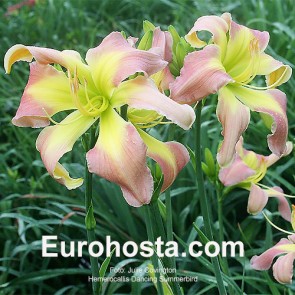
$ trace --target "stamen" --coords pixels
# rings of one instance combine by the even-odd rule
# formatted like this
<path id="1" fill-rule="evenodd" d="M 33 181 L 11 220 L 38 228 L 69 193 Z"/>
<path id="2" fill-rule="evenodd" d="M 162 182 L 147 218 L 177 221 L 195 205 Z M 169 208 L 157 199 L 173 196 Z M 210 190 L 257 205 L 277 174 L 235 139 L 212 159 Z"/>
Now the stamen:
<path id="1" fill-rule="evenodd" d="M 77 76 L 77 68 L 76 66 L 74 72 L 74 76 L 73 78 L 70 71 L 68 68 L 68 73 L 71 90 L 73 101 L 77 108 L 83 115 L 88 116 L 90 116 L 89 115 L 88 111 L 84 108 L 80 101 L 78 94 L 79 86 L 79 84 Z"/>
<path id="2" fill-rule="evenodd" d="M 84 91 L 86 96 L 87 102 L 87 103 L 91 105 L 92 109 L 96 109 L 95 108 L 92 104 L 89 98 L 87 86 L 87 81 L 88 80 L 84 79 Z"/>
<path id="3" fill-rule="evenodd" d="M 256 184 L 260 186 L 263 188 L 268 189 L 268 190 L 273 192 L 273 194 L 280 195 L 290 198 L 295 198 L 295 196 L 286 194 L 284 193 L 279 192 L 274 189 L 262 184 L 258 183 Z"/>
<path id="4" fill-rule="evenodd" d="M 274 88 L 278 85 L 280 84 L 280 82 L 283 78 L 287 70 L 287 67 L 279 79 L 272 84 L 268 86 L 262 87 L 251 85 L 247 85 L 242 83 L 238 83 L 246 87 L 256 90 L 266 90 Z"/>
<path id="5" fill-rule="evenodd" d="M 162 122 L 161 122 L 163 118 L 163 116 L 162 116 L 157 120 L 155 120 L 148 123 L 133 123 L 137 126 L 142 129 L 152 128 L 153 127 L 159 124 L 165 124 L 166 122 Z M 171 123 L 173 122 L 168 122 L 166 123 Z"/>
<path id="6" fill-rule="evenodd" d="M 273 227 L 282 232 L 285 233 L 292 235 L 295 233 L 291 232 L 290 232 L 283 229 L 277 226 L 271 221 L 270 220 L 264 212 L 262 212 L 262 213 L 266 219 Z"/>
<path id="7" fill-rule="evenodd" d="M 84 77 L 84 91 L 87 103 L 84 105 L 82 104 L 78 93 L 79 89 L 79 82 L 77 74 L 77 68 L 76 66 L 74 73 L 73 78 L 70 71 L 68 68 L 68 73 L 71 91 L 73 101 L 78 110 L 85 116 L 97 117 L 98 116 L 107 108 L 109 104 L 107 99 L 103 96 L 95 96 L 90 99 L 88 93 L 87 81 Z"/>
<path id="8" fill-rule="evenodd" d="M 136 124 L 135 125 L 142 129 L 152 128 L 153 127 L 159 124 L 173 124 L 173 122 L 156 122 L 154 123 L 153 123 L 145 125 L 140 126 L 140 123 Z"/>
<path id="9" fill-rule="evenodd" d="M 254 182 L 252 183 L 259 184 L 259 181 L 263 179 L 267 171 L 267 167 L 265 162 L 264 161 L 260 164 L 260 168 L 258 172 L 257 170 L 257 173 L 252 176 L 248 177 L 244 182 L 245 183 Z M 255 170 L 254 168 L 253 170 Z"/>
<path id="10" fill-rule="evenodd" d="M 75 122 L 81 118 L 83 116 L 81 115 L 74 119 L 66 123 L 64 123 L 58 122 L 53 119 L 52 118 L 44 108 L 41 109 L 45 112 L 46 116 L 50 121 L 51 122 L 55 125 L 61 125 L 63 126 L 71 124 Z"/>

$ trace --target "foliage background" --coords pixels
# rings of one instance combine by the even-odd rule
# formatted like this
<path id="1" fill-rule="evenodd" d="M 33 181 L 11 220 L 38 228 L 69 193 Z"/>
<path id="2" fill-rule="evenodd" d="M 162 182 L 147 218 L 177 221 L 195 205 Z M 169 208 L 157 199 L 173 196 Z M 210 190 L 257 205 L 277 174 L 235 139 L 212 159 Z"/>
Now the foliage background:
<path id="1" fill-rule="evenodd" d="M 0 292 L 4 294 L 88 294 L 92 288 L 86 279 L 90 273 L 87 255 L 83 258 L 41 258 L 41 236 L 47 234 L 54 234 L 64 241 L 85 240 L 83 187 L 74 191 L 68 191 L 51 179 L 48 175 L 35 148 L 35 140 L 40 130 L 16 128 L 10 122 L 15 113 L 28 76 L 28 64 L 17 63 L 10 76 L 5 75 L 3 67 L 0 67 L 0 215 Z M 120 0 L 76 0 L 38 0 L 34 6 L 21 8 L 7 15 L 7 9 L 18 1 L 0 1 L 0 52 L 1 60 L 8 48 L 17 43 L 49 47 L 57 49 L 76 49 L 84 57 L 88 48 L 96 46 L 110 31 L 125 31 L 127 35 L 140 36 L 143 22 L 146 18 L 165 30 L 172 23 L 181 34 L 185 34 L 192 26 L 198 16 L 210 14 L 220 14 L 226 11 L 231 12 L 235 21 L 253 28 L 269 31 L 271 36 L 268 52 L 294 69 L 295 43 L 295 6 L 293 0 L 259 0 L 239 1 L 225 0 L 219 1 L 205 0 L 150 0 L 142 1 Z M 225 200 L 223 211 L 226 240 L 243 240 L 247 256 L 243 259 L 229 258 L 230 280 L 236 283 L 240 293 L 255 294 L 291 294 L 295 289 L 295 285 L 283 286 L 273 281 L 271 272 L 258 272 L 251 270 L 248 259 L 273 245 L 283 235 L 270 227 L 261 216 L 249 216 L 246 211 L 248 192 L 235 189 Z M 95 177 L 95 214 L 97 221 L 96 233 L 98 240 L 105 240 L 106 234 L 122 243 L 130 239 L 139 243 L 146 239 L 145 228 L 142 211 L 126 206 L 119 188 L 101 179 Z M 197 233 L 192 226 L 193 221 L 202 227 L 197 193 L 192 165 L 188 164 L 171 189 L 175 234 L 179 240 L 186 242 L 197 239 Z M 209 260 L 205 257 L 201 259 L 186 258 L 178 261 L 179 274 L 199 275 L 199 282 L 183 284 L 185 294 L 217 294 L 216 283 Z M 294 194 L 295 152 L 287 158 L 282 160 L 268 172 L 264 185 L 280 185 L 286 193 Z M 221 137 L 215 113 L 216 99 L 214 96 L 207 100 L 202 116 L 202 147 L 209 147 L 214 155 Z M 245 135 L 247 147 L 263 154 L 269 154 L 266 143 L 267 131 L 258 115 L 252 113 L 252 122 Z M 104 285 L 105 294 L 150 294 L 156 290 L 150 284 L 136 284 L 113 283 Z M 288 96 L 288 116 L 290 125 L 289 140 L 295 141 L 295 80 L 293 76 L 289 82 L 281 88 Z M 73 152 L 64 157 L 73 176 L 83 175 L 84 156 L 81 143 L 77 143 Z M 207 189 L 210 200 L 214 230 L 218 234 L 216 194 L 211 185 L 207 182 Z M 146 266 L 143 258 L 139 256 L 134 259 L 112 258 L 111 265 Z M 176 138 L 193 149 L 194 143 L 193 130 L 189 135 L 176 128 Z M 271 219 L 279 226 L 290 229 L 288 225 L 275 212 Z M 168 130 L 164 127 L 152 132 L 161 139 L 167 140 Z M 272 202 L 268 206 L 269 211 L 276 212 L 276 203 Z"/>

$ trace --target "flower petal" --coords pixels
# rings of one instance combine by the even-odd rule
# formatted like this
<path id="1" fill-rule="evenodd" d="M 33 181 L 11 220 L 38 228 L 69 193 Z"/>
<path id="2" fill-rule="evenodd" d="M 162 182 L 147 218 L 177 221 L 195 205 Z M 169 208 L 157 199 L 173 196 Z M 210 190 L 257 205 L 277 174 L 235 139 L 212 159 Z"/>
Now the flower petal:
<path id="1" fill-rule="evenodd" d="M 276 155 L 280 156 L 286 152 L 286 144 L 288 129 L 288 123 L 286 115 L 286 95 L 282 92 L 280 90 L 274 89 L 263 91 L 255 90 L 244 87 L 229 86 L 240 101 L 250 108 L 251 110 L 264 113 L 269 115 L 274 119 L 271 130 L 272 134 L 268 136 L 268 145 L 271 151 Z"/>
<path id="2" fill-rule="evenodd" d="M 250 63 L 252 59 L 253 55 L 257 54 L 257 58 L 259 58 L 261 52 L 263 52 L 267 45 L 269 41 L 269 33 L 250 29 L 244 26 L 238 24 L 231 20 L 230 30 L 230 34 L 227 46 L 226 53 L 223 63 L 227 71 L 232 77 L 236 77 L 241 75 L 245 70 Z M 257 61 L 254 65 L 251 65 L 251 70 L 247 71 L 248 75 L 241 80 L 247 80 L 251 75 L 255 73 L 256 68 L 256 64 L 258 65 Z"/>
<path id="3" fill-rule="evenodd" d="M 89 49 L 86 56 L 86 60 L 91 69 L 93 79 L 98 89 L 103 95 L 110 96 L 114 87 L 118 86 L 119 83 L 131 75 L 139 72 L 143 72 L 149 75 L 153 74 L 163 69 L 168 64 L 161 57 L 161 56 L 150 51 L 144 51 L 133 48 L 127 40 L 118 32 L 114 32 L 105 37 L 101 44 L 95 48 Z"/>
<path id="4" fill-rule="evenodd" d="M 172 37 L 170 33 L 166 31 L 161 31 L 159 27 L 158 27 L 154 30 L 152 48 L 160 48 L 161 50 L 161 55 L 164 60 L 168 62 L 172 61 L 172 44 L 173 42 Z M 164 69 L 152 75 L 151 77 L 155 82 L 161 92 L 165 92 L 164 91 L 169 89 L 169 84 L 173 82 L 175 79 L 173 75 L 171 73 L 168 64 Z"/>
<path id="5" fill-rule="evenodd" d="M 169 90 L 170 83 L 172 83 L 175 79 L 173 75 L 172 75 L 168 66 L 167 67 L 160 71 L 155 74 L 151 75 L 150 78 L 154 81 L 158 88 L 163 94 L 165 90 Z"/>
<path id="6" fill-rule="evenodd" d="M 181 144 L 176 142 L 170 142 L 164 143 L 152 137 L 142 130 L 138 129 L 139 134 L 148 148 L 147 151 L 147 155 L 154 160 L 161 166 L 162 172 L 164 176 L 164 180 L 163 185 L 161 191 L 165 191 L 169 186 L 171 186 L 178 174 L 188 162 L 190 158 L 188 152 L 185 147 Z"/>
<path id="7" fill-rule="evenodd" d="M 278 156 L 272 153 L 272 154 L 266 157 L 265 158 L 267 165 L 267 167 L 269 167 L 278 161 L 281 157 Z M 289 141 L 286 144 L 286 148 L 284 154 L 283 152 L 282 157 L 285 156 L 287 156 L 292 152 L 293 148 L 293 143 Z"/>
<path id="8" fill-rule="evenodd" d="M 273 266 L 273 271 L 274 277 L 279 283 L 284 284 L 290 284 L 292 283 L 293 271 L 293 264 L 295 257 L 295 253 L 291 252 L 284 256 L 279 257 Z"/>
<path id="9" fill-rule="evenodd" d="M 254 256 L 250 261 L 250 263 L 253 269 L 260 270 L 265 270 L 269 269 L 275 257 L 280 254 L 287 253 L 288 251 L 278 248 L 280 246 L 294 244 L 289 240 L 283 237 L 277 244 L 258 256 Z"/>
<path id="10" fill-rule="evenodd" d="M 65 186 L 70 190 L 79 187 L 83 184 L 83 179 L 81 178 L 71 178 L 69 175 L 69 173 L 58 161 L 52 175 L 55 180 Z"/>
<path id="11" fill-rule="evenodd" d="M 147 148 L 133 125 L 124 121 L 113 109 L 110 108 L 102 113 L 101 117 L 99 138 L 94 148 L 89 151 L 86 156 L 88 164 L 89 171 L 119 185 L 128 204 L 132 206 L 137 207 L 150 202 L 153 190 L 153 180 L 150 171 L 147 166 L 146 161 L 146 154 Z"/>
<path id="12" fill-rule="evenodd" d="M 20 105 L 15 116 L 12 120 L 12 123 L 17 126 L 24 127 L 43 127 L 49 125 L 49 121 L 48 116 L 51 116 L 63 110 L 75 109 L 75 108 L 70 91 L 69 81 L 65 74 L 61 71 L 56 70 L 55 68 L 49 65 L 43 65 L 35 62 L 30 64 L 30 73 L 29 80 L 22 97 Z"/>
<path id="13" fill-rule="evenodd" d="M 165 32 L 163 31 L 158 27 L 153 31 L 153 39 L 152 46 L 153 48 L 157 47 L 161 49 L 162 53 L 162 55 L 161 53 L 163 59 L 168 62 L 172 61 L 172 45 L 173 41 L 172 37 L 170 33 L 166 31 Z"/>
<path id="14" fill-rule="evenodd" d="M 6 73 L 10 74 L 12 65 L 17 61 L 21 61 L 19 60 L 30 62 L 32 61 L 33 57 L 29 50 L 28 50 L 26 46 L 20 44 L 16 44 L 7 51 L 4 58 L 4 66 Z"/>
<path id="15" fill-rule="evenodd" d="M 223 185 L 228 186 L 232 186 L 240 183 L 244 181 L 249 177 L 255 174 L 256 172 L 250 168 L 238 157 L 236 157 L 236 158 L 232 163 L 230 166 L 226 167 L 220 169 L 219 174 L 219 178 Z"/>
<path id="16" fill-rule="evenodd" d="M 255 215 L 261 212 L 267 203 L 268 201 L 268 196 L 266 191 L 262 189 L 258 186 L 257 185 L 252 183 L 249 196 L 247 209 L 248 213 Z"/>
<path id="17" fill-rule="evenodd" d="M 185 37 L 188 43 L 192 46 L 198 48 L 204 47 L 208 43 L 198 38 L 197 32 L 206 31 L 211 32 L 212 36 L 213 42 L 218 45 L 224 50 L 227 42 L 227 38 L 226 34 L 229 30 L 229 26 L 225 19 L 222 18 L 222 17 L 210 15 L 212 16 L 203 16 L 197 19 L 193 27 Z"/>
<path id="18" fill-rule="evenodd" d="M 83 63 L 81 57 L 79 53 L 73 50 L 69 50 L 59 51 L 54 49 L 46 48 L 31 46 L 27 46 L 20 44 L 12 46 L 5 55 L 4 62 L 4 66 L 7 73 L 10 73 L 12 65 L 17 61 L 25 61 L 30 62 L 34 58 L 38 63 L 45 64 L 58 64 L 68 69 L 72 72 L 77 71 L 78 76 L 81 81 L 87 80 L 88 85 L 92 86 L 93 82 L 89 71 L 89 67 Z"/>
<path id="19" fill-rule="evenodd" d="M 223 142 L 217 156 L 217 159 L 221 167 L 229 164 L 232 160 L 235 152 L 235 147 L 242 134 L 248 126 L 250 119 L 250 113 L 249 108 L 243 105 L 226 86 L 219 90 L 217 110 L 216 112 L 219 120 L 223 127 L 222 133 L 224 137 Z"/>
<path id="20" fill-rule="evenodd" d="M 184 129 L 189 129 L 193 123 L 195 119 L 195 115 L 194 111 L 190 106 L 186 105 L 181 105 L 177 103 L 160 92 L 158 90 L 152 80 L 142 76 L 138 76 L 137 78 L 123 82 L 114 92 L 111 101 L 112 107 L 118 107 L 122 105 L 127 104 L 132 107 L 138 109 L 153 110 L 162 115 L 168 117 L 166 118 L 170 120 L 177 124 Z"/>
<path id="21" fill-rule="evenodd" d="M 261 75 L 266 75 L 266 81 L 268 86 L 276 87 L 286 82 L 290 79 L 292 72 L 292 70 L 290 66 L 286 65 L 270 56 L 264 53 L 260 55 L 259 60 L 259 65 L 258 74 Z"/>
<path id="22" fill-rule="evenodd" d="M 82 184 L 83 180 L 81 179 L 71 179 L 68 173 L 58 162 L 61 157 L 66 153 L 72 150 L 73 145 L 81 135 L 85 133 L 97 118 L 82 116 L 79 111 L 75 111 L 66 117 L 59 125 L 51 126 L 44 128 L 37 138 L 36 145 L 37 150 L 39 151 L 43 162 L 49 174 L 59 182 L 67 186 L 68 190 L 76 187 Z"/>
<path id="23" fill-rule="evenodd" d="M 279 206 L 278 204 L 278 209 L 282 217 L 286 220 L 290 222 L 291 222 L 291 211 L 290 206 L 288 202 L 286 197 L 282 194 L 284 193 L 282 189 L 281 188 L 276 186 L 267 191 L 268 196 L 270 197 L 274 197 L 278 200 Z"/>
<path id="24" fill-rule="evenodd" d="M 210 94 L 215 93 L 223 86 L 233 81 L 231 77 L 226 72 L 220 61 L 220 50 L 218 46 L 214 45 L 208 45 L 202 50 L 190 53 L 185 57 L 183 69 L 181 69 L 180 76 L 176 78 L 175 82 L 170 84 L 171 96 L 172 99 L 180 103 L 192 104 Z"/>

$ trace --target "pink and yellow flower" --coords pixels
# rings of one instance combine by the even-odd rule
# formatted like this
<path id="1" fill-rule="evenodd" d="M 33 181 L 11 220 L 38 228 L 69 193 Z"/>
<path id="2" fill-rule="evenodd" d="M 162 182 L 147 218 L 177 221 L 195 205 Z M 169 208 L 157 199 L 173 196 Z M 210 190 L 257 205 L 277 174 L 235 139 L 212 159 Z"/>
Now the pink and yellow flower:
<path id="1" fill-rule="evenodd" d="M 85 63 L 78 52 L 70 50 L 60 51 L 52 49 L 20 45 L 16 45 L 9 49 L 5 56 L 5 71 L 9 73 L 14 62 L 21 60 L 30 62 L 30 77 L 22 97 L 20 105 L 15 116 L 12 121 L 14 125 L 24 127 L 45 127 L 41 132 L 36 142 L 36 146 L 40 153 L 45 166 L 51 176 L 69 189 L 73 189 L 83 184 L 83 178 L 73 179 L 59 161 L 64 154 L 72 150 L 74 144 L 96 121 L 100 120 L 100 128 L 98 140 L 95 145 L 86 155 L 89 171 L 97 174 L 119 185 L 127 202 L 134 207 L 149 203 L 153 192 L 153 180 L 146 162 L 146 156 L 149 156 L 158 162 L 162 169 L 164 176 L 164 183 L 162 191 L 171 185 L 180 170 L 185 166 L 189 159 L 188 153 L 184 146 L 175 142 L 163 143 L 153 138 L 130 122 L 126 122 L 118 113 L 119 108 L 126 104 L 135 110 L 145 110 L 154 112 L 159 116 L 163 116 L 185 129 L 189 129 L 193 122 L 195 117 L 193 109 L 187 105 L 180 105 L 158 91 L 157 87 L 148 76 L 162 70 L 168 63 L 153 49 L 146 51 L 135 49 L 119 32 L 113 32 L 106 37 L 99 46 L 88 50 Z M 55 122 L 51 116 L 64 111 L 72 111 L 59 123 Z M 127 79 L 136 73 L 144 73 L 133 79 Z M 56 124 L 49 127 L 50 121 Z M 35 62 L 31 62 L 34 57 Z"/>
<path id="2" fill-rule="evenodd" d="M 190 53 L 186 56 L 180 75 L 170 86 L 172 99 L 180 103 L 192 104 L 199 101 L 207 95 L 218 92 L 217 116 L 222 125 L 224 139 L 218 155 L 218 161 L 221 166 L 226 166 L 232 161 L 236 143 L 249 124 L 250 116 L 250 110 L 262 113 L 272 119 L 271 133 L 268 137 L 268 144 L 271 151 L 279 157 L 285 152 L 288 128 L 286 113 L 286 94 L 274 88 L 286 82 L 291 77 L 291 68 L 276 60 L 264 52 L 269 40 L 269 33 L 253 30 L 232 21 L 230 13 L 226 13 L 221 16 L 204 16 L 199 18 L 186 36 L 186 40 L 195 48 L 205 47 L 201 50 Z M 261 75 L 265 76 L 267 85 L 263 88 L 252 83 L 255 77 Z M 196 33 L 206 31 L 211 33 L 212 37 L 208 43 L 200 39 Z"/>
<path id="3" fill-rule="evenodd" d="M 257 214 L 263 210 L 268 201 L 269 197 L 275 197 L 279 203 L 279 210 L 283 218 L 290 221 L 291 212 L 290 209 L 289 204 L 283 193 L 282 189 L 280 187 L 266 188 L 261 188 L 265 185 L 260 185 L 259 183 L 264 177 L 267 171 L 268 167 L 274 164 L 281 158 L 274 154 L 267 156 L 254 153 L 253 151 L 249 151 L 243 148 L 243 141 L 241 137 L 239 141 L 236 145 L 236 153 L 233 162 L 227 167 L 221 168 L 219 172 L 219 180 L 227 187 L 237 186 L 246 189 L 250 191 L 247 210 L 252 214 Z M 287 155 L 291 152 L 293 147 L 291 142 L 287 142 L 286 151 L 283 156 Z"/>
<path id="4" fill-rule="evenodd" d="M 266 270 L 270 268 L 275 257 L 282 254 L 286 254 L 279 257 L 273 265 L 273 274 L 275 279 L 280 283 L 284 284 L 288 284 L 292 283 L 293 269 L 293 264 L 295 257 L 295 234 L 293 234 L 288 236 L 288 239 L 282 238 L 277 244 L 260 255 L 252 257 L 250 262 L 252 267 L 257 270 Z"/>

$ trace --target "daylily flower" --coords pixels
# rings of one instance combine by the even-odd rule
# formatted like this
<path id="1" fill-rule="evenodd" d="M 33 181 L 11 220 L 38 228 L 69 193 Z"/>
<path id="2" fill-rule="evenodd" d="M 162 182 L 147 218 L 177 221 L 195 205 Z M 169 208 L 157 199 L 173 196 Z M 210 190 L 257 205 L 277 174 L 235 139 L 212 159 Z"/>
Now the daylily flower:
<path id="1" fill-rule="evenodd" d="M 274 277 L 279 283 L 286 284 L 292 283 L 293 269 L 293 264 L 295 257 L 295 234 L 293 234 L 288 236 L 288 239 L 282 238 L 277 244 L 260 255 L 252 257 L 250 262 L 252 267 L 257 270 L 266 270 L 270 268 L 273 261 L 275 257 L 281 254 L 285 254 L 287 255 L 280 256 L 273 265 L 273 273 Z"/>
<path id="2" fill-rule="evenodd" d="M 288 127 L 286 112 L 286 94 L 274 88 L 286 82 L 291 77 L 291 68 L 276 60 L 264 52 L 269 40 L 269 32 L 253 30 L 232 21 L 230 13 L 226 13 L 221 16 L 204 16 L 199 18 L 186 36 L 186 40 L 195 48 L 205 47 L 204 49 L 190 53 L 186 57 L 180 75 L 170 86 L 172 99 L 180 103 L 193 104 L 210 94 L 218 92 L 217 116 L 222 125 L 224 139 L 218 155 L 218 161 L 221 166 L 226 166 L 233 160 L 235 145 L 249 124 L 250 116 L 250 110 L 260 112 L 272 119 L 271 133 L 268 137 L 268 144 L 271 151 L 280 157 L 285 151 Z M 250 83 L 259 75 L 266 76 L 266 87 L 261 87 Z M 199 39 L 197 32 L 208 31 L 213 35 L 208 43 Z"/>
<path id="3" fill-rule="evenodd" d="M 153 192 L 153 180 L 146 162 L 147 155 L 156 160 L 161 167 L 164 175 L 164 189 L 171 185 L 179 171 L 185 166 L 189 158 L 187 150 L 179 143 L 162 143 L 136 129 L 133 124 L 124 120 L 118 113 L 119 108 L 126 104 L 135 109 L 142 109 L 155 111 L 158 115 L 164 116 L 184 129 L 189 129 L 195 119 L 193 109 L 187 105 L 180 105 L 159 92 L 155 84 L 148 76 L 162 70 L 167 64 L 155 50 L 144 51 L 133 48 L 119 32 L 113 32 L 106 37 L 98 47 L 87 50 L 86 63 L 82 61 L 80 54 L 71 50 L 59 51 L 52 49 L 20 45 L 16 45 L 9 49 L 5 56 L 5 65 L 6 73 L 10 72 L 12 64 L 20 60 L 31 62 L 33 58 L 37 61 L 30 63 L 30 76 L 15 117 L 11 120 L 15 126 L 44 127 L 37 140 L 36 146 L 40 153 L 45 166 L 51 176 L 69 189 L 73 189 L 83 184 L 82 178 L 75 179 L 71 178 L 68 172 L 59 162 L 60 158 L 72 149 L 75 142 L 100 118 L 100 125 L 99 137 L 94 147 L 86 155 L 89 171 L 119 185 L 127 202 L 134 207 L 149 203 Z M 52 116 L 67 109 L 73 111 L 59 123 L 55 122 Z M 133 79 L 127 78 L 139 72 L 145 73 Z M 51 121 L 56 125 L 46 127 Z"/>
<path id="4" fill-rule="evenodd" d="M 279 210 L 283 218 L 290 221 L 291 211 L 288 202 L 284 196 L 283 191 L 280 187 L 276 187 L 263 189 L 261 186 L 266 187 L 260 184 L 259 183 L 265 175 L 269 166 L 273 165 L 275 163 L 281 158 L 274 154 L 267 156 L 254 153 L 253 151 L 249 151 L 243 148 L 243 140 L 241 137 L 239 141 L 236 145 L 236 152 L 234 160 L 228 167 L 221 168 L 219 172 L 219 179 L 226 187 L 237 186 L 249 190 L 250 192 L 247 209 L 249 213 L 254 214 L 261 212 L 266 205 L 269 197 L 275 197 L 279 203 Z M 287 142 L 286 151 L 283 156 L 287 155 L 291 152 L 293 147 L 291 142 Z"/>

